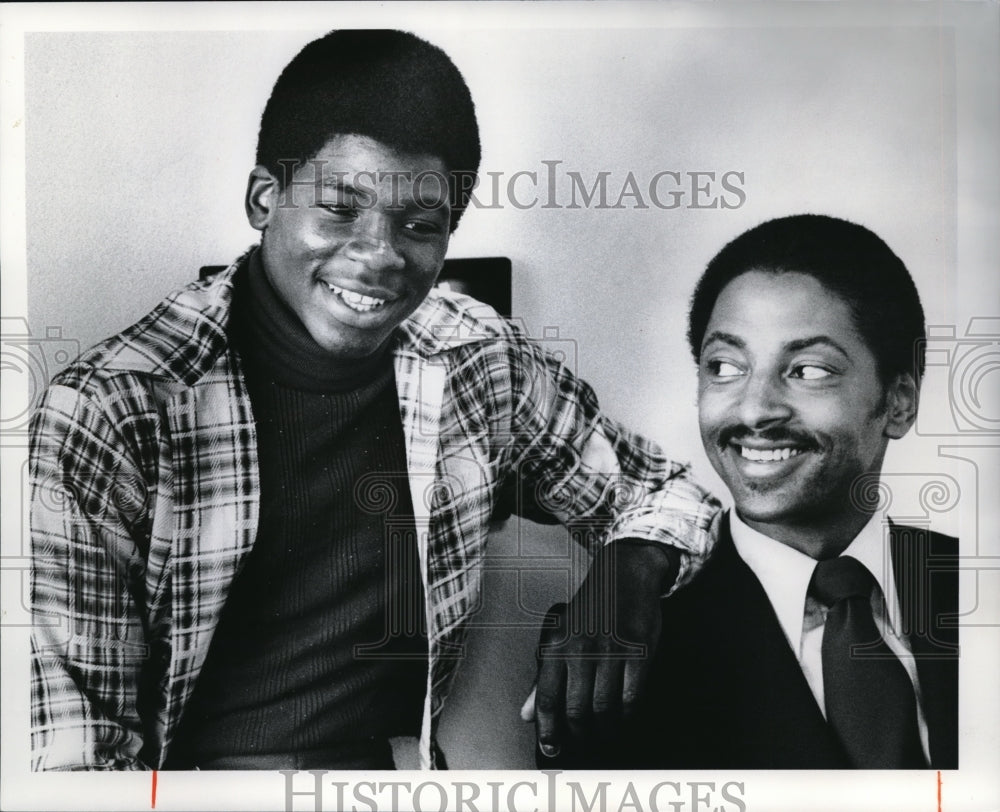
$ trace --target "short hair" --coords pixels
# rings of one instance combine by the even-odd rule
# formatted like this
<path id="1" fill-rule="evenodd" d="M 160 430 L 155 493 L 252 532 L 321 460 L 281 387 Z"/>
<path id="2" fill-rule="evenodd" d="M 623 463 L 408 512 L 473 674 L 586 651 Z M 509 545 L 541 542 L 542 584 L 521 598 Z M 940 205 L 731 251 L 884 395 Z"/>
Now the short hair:
<path id="1" fill-rule="evenodd" d="M 332 136 L 352 134 L 369 137 L 406 154 L 428 154 L 441 158 L 450 175 L 452 214 L 451 229 L 455 228 L 466 205 L 477 176 L 481 155 L 479 133 L 473 100 L 464 79 L 450 58 L 439 48 L 410 33 L 396 30 L 375 29 L 367 30 L 335 30 L 306 45 L 282 71 L 262 114 L 255 162 L 265 167 L 284 185 L 293 170 L 313 158 Z"/>
<path id="2" fill-rule="evenodd" d="M 762 271 L 774 273 L 796 272 L 812 276 L 828 290 L 842 298 L 849 307 L 855 326 L 874 355 L 882 382 L 887 383 L 900 373 L 911 374 L 918 386 L 923 374 L 926 337 L 923 309 L 913 280 L 905 265 L 880 237 L 865 227 L 849 221 L 824 215 L 802 214 L 767 221 L 745 232 L 730 242 L 711 260 L 697 285 L 691 300 L 687 338 L 696 363 L 700 362 L 701 345 L 717 298 L 729 282 L 748 271 Z"/>

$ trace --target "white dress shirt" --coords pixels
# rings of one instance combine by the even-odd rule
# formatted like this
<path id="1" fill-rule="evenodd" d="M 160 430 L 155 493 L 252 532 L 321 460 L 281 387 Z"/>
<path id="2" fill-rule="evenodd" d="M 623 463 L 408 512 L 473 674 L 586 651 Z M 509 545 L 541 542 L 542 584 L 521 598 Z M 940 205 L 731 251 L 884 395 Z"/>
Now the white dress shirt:
<path id="1" fill-rule="evenodd" d="M 761 583 L 821 711 L 825 715 L 821 646 L 827 609 L 807 592 L 817 561 L 792 547 L 761 534 L 744 523 L 733 509 L 730 513 L 730 530 L 737 552 Z M 841 555 L 850 556 L 861 562 L 873 575 L 877 585 L 871 596 L 874 623 L 887 645 L 899 657 L 911 680 L 917 701 L 918 728 L 925 757 L 930 762 L 927 725 L 923 711 L 920 687 L 915 662 L 908 642 L 900 627 L 901 615 L 889 549 L 889 523 L 883 512 L 876 512 Z"/>

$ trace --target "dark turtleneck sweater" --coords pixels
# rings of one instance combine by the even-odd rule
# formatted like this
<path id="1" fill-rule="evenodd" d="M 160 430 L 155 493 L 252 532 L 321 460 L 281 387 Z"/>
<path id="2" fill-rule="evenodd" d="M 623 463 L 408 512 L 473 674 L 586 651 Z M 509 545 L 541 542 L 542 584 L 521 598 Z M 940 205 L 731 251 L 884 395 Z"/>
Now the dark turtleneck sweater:
<path id="1" fill-rule="evenodd" d="M 392 360 L 388 347 L 359 362 L 332 358 L 314 340 L 274 292 L 256 251 L 235 279 L 230 335 L 243 365 L 256 425 L 261 495 L 257 538 L 228 597 L 205 664 L 170 751 L 173 766 L 212 768 L 368 769 L 393 768 L 388 737 L 419 732 L 426 683 L 427 651 L 423 593 Z"/>

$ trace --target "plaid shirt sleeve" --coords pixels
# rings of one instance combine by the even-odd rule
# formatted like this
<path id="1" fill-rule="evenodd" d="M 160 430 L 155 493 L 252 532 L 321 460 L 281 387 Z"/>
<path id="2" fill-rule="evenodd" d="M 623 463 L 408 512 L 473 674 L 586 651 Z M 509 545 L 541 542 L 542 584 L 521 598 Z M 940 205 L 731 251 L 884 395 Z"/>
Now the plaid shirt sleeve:
<path id="1" fill-rule="evenodd" d="M 706 559 L 714 540 L 710 525 L 721 507 L 716 499 L 690 479 L 687 465 L 669 460 L 656 443 L 627 429 L 601 412 L 593 390 L 551 355 L 516 332 L 520 362 L 514 365 L 516 398 L 512 437 L 513 463 L 520 481 L 518 513 L 529 515 L 538 511 L 552 516 L 570 528 L 578 540 L 589 547 L 626 539 L 638 539 L 668 544 L 681 551 L 681 569 L 672 590 L 687 582 Z"/>
<path id="2" fill-rule="evenodd" d="M 141 524 L 148 486 L 119 427 L 92 398 L 75 388 L 53 384 L 32 419 L 30 449 L 32 577 L 32 769 L 147 769 L 139 757 L 144 738 L 137 703 L 140 664 L 147 656 L 141 601 L 142 557 L 136 539 L 143 538 Z"/>
<path id="3" fill-rule="evenodd" d="M 466 296 L 433 294 L 409 325 L 412 346 L 429 348 L 397 366 L 397 381 L 401 383 L 404 430 L 436 450 L 435 488 L 426 501 L 431 511 L 428 536 L 427 590 L 430 607 L 430 730 L 421 735 L 422 758 L 433 767 L 433 727 L 446 703 L 470 618 L 480 602 L 480 571 L 492 517 L 513 512 L 530 519 L 564 523 L 573 538 L 594 552 L 605 543 L 634 538 L 669 545 L 681 551 L 678 586 L 692 577 L 714 543 L 710 528 L 720 508 L 716 499 L 689 479 L 687 466 L 668 460 L 655 443 L 623 428 L 602 412 L 591 388 L 515 324 Z M 440 400 L 440 420 L 428 419 L 422 404 L 436 399 Z M 445 371 L 443 391 L 438 393 L 430 373 L 439 366 Z M 432 357 L 436 362 L 429 370 L 421 358 Z"/>

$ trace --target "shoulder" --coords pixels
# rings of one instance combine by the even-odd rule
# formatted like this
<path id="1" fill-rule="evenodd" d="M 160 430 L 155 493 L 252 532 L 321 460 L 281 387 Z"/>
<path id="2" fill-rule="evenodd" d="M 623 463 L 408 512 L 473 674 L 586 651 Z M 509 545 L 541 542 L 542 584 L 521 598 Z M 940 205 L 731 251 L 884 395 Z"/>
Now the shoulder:
<path id="1" fill-rule="evenodd" d="M 930 530 L 930 528 L 905 525 L 890 521 L 891 536 L 895 544 L 904 544 L 914 542 L 922 542 L 926 544 L 929 551 L 933 554 L 958 554 L 959 538 Z"/>
<path id="2" fill-rule="evenodd" d="M 692 625 L 717 627 L 724 630 L 732 627 L 737 618 L 741 623 L 749 617 L 768 616 L 770 604 L 766 592 L 751 568 L 741 557 L 733 541 L 729 526 L 729 510 L 724 510 L 717 514 L 709 530 L 714 543 L 706 561 L 689 582 L 661 601 L 662 618 L 682 628 Z"/>
<path id="3" fill-rule="evenodd" d="M 502 342 L 527 343 L 525 330 L 514 321 L 502 316 L 490 306 L 469 296 L 451 291 L 433 289 L 417 309 L 402 325 L 401 329 L 407 341 L 421 353 L 429 355 L 455 350 L 477 344 Z"/>
<path id="4" fill-rule="evenodd" d="M 52 385 L 73 388 L 85 393 L 95 393 L 115 381 L 124 382 L 130 379 L 156 379 L 168 384 L 192 385 L 209 371 L 228 346 L 227 329 L 232 298 L 233 278 L 244 259 L 245 254 L 222 273 L 207 280 L 192 283 L 169 294 L 150 312 L 128 328 L 88 349 L 53 379 Z"/>
<path id="5" fill-rule="evenodd" d="M 926 588 L 924 579 L 933 575 L 934 586 L 928 593 L 939 606 L 956 606 L 959 587 L 958 569 L 959 539 L 933 531 L 928 528 L 901 525 L 891 522 L 891 553 L 897 589 L 904 604 L 922 600 L 921 595 Z M 921 583 L 925 585 L 919 589 L 915 586 Z"/>
<path id="6" fill-rule="evenodd" d="M 149 313 L 130 327 L 88 349 L 54 377 L 40 399 L 34 420 L 35 432 L 66 431 L 68 426 L 91 427 L 95 432 L 104 421 L 108 430 L 138 431 L 133 422 L 136 418 L 156 419 L 159 403 L 199 382 L 215 369 L 228 348 L 227 327 L 232 293 L 233 277 L 244 259 L 245 254 L 224 272 L 208 280 L 193 283 L 168 295 Z"/>

